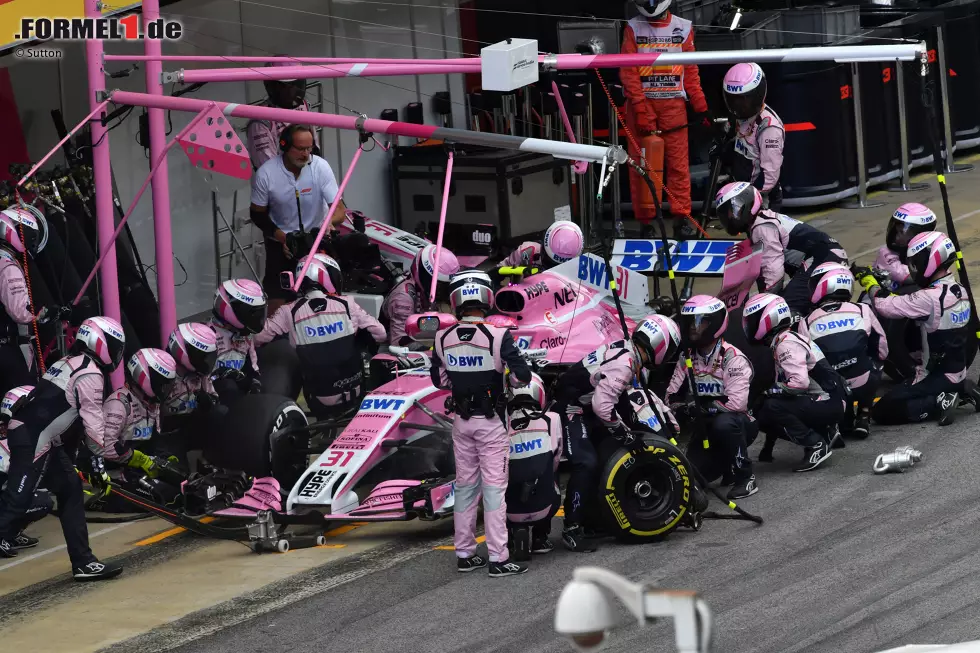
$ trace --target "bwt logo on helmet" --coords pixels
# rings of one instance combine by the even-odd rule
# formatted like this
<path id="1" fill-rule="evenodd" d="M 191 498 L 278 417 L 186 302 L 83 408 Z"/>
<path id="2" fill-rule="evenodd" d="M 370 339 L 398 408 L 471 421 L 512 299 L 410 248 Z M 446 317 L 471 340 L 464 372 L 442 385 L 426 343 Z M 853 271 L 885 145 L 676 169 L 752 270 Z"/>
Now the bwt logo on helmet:
<path id="1" fill-rule="evenodd" d="M 462 290 L 462 295 L 465 297 L 472 296 L 476 296 L 480 294 L 480 288 L 476 287 L 463 287 Z"/>
<path id="2" fill-rule="evenodd" d="M 344 321 L 338 321 L 330 324 L 322 325 L 315 327 L 309 326 L 305 326 L 306 336 L 311 337 L 333 335 L 344 331 Z"/>
<path id="3" fill-rule="evenodd" d="M 484 355 L 477 355 L 455 356 L 447 353 L 447 361 L 450 366 L 459 367 L 482 367 L 484 363 Z"/>
<path id="4" fill-rule="evenodd" d="M 399 410 L 405 403 L 404 399 L 384 397 L 368 397 L 362 401 L 361 406 L 362 410 L 377 412 L 394 412 Z"/>
<path id="5" fill-rule="evenodd" d="M 144 24 L 141 32 L 139 15 L 133 14 L 122 18 L 51 18 L 47 17 L 33 18 L 21 18 L 21 32 L 14 35 L 14 40 L 59 40 L 72 41 L 97 39 L 102 40 L 140 40 L 145 38 L 155 40 L 179 40 L 182 35 L 183 26 L 179 22 L 160 18 Z"/>
<path id="6" fill-rule="evenodd" d="M 733 93 L 740 93 L 743 91 L 744 85 L 726 84 L 726 91 Z"/>

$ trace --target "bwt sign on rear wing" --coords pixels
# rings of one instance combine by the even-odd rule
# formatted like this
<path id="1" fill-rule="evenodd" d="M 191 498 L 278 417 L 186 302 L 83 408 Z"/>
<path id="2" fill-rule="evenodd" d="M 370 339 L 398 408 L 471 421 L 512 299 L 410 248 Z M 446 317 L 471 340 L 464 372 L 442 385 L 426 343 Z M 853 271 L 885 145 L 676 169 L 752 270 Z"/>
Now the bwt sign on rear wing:
<path id="1" fill-rule="evenodd" d="M 553 269 L 553 271 L 565 277 L 579 282 L 606 295 L 611 296 L 610 279 L 603 259 L 595 255 L 586 253 Z M 615 281 L 616 292 L 622 302 L 637 306 L 645 306 L 649 300 L 649 293 L 647 280 L 643 275 L 613 263 L 613 281 Z"/>
<path id="2" fill-rule="evenodd" d="M 692 240 L 678 241 L 667 239 L 674 275 L 697 276 L 722 276 L 729 250 L 740 243 L 740 240 Z M 661 251 L 663 240 L 627 239 L 619 239 L 614 242 L 611 262 L 628 270 L 649 275 L 655 274 L 666 275 L 666 258 Z"/>

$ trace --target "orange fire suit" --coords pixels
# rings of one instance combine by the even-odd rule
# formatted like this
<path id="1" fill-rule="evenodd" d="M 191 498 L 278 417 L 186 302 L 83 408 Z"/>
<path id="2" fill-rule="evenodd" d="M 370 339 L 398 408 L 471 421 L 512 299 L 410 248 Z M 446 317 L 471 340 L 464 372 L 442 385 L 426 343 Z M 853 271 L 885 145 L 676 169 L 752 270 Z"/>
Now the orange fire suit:
<path id="1" fill-rule="evenodd" d="M 620 75 L 627 101 L 626 114 L 627 123 L 637 138 L 659 130 L 669 130 L 688 123 L 685 101 L 689 100 L 696 113 L 708 112 L 707 103 L 702 89 L 697 65 L 667 66 L 653 65 L 622 69 Z M 674 53 L 694 51 L 694 31 L 691 21 L 669 13 L 657 20 L 638 16 L 630 20 L 625 30 L 621 50 L 623 54 L 646 53 Z M 691 192 L 688 137 L 687 129 L 683 128 L 663 134 L 668 196 L 671 206 L 671 213 L 678 218 L 691 214 Z M 647 211 L 638 210 L 636 218 L 645 221 L 652 220 L 654 216 Z M 631 190 L 638 183 L 643 183 L 637 174 L 631 171 Z M 640 156 L 630 144 L 631 157 Z"/>

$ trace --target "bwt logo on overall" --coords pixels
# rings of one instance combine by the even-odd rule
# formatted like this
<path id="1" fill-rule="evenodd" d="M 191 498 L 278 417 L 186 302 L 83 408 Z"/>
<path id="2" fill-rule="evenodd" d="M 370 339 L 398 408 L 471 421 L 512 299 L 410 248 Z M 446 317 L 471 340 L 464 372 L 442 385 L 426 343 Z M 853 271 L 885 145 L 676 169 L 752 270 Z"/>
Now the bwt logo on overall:
<path id="1" fill-rule="evenodd" d="M 14 35 L 14 40 L 65 40 L 70 41 L 98 39 L 103 40 L 138 40 L 142 39 L 163 40 L 179 40 L 182 35 L 182 25 L 178 22 L 160 18 L 145 24 L 140 31 L 140 16 L 133 14 L 122 18 L 22 18 L 20 33 Z"/>
<path id="2" fill-rule="evenodd" d="M 361 406 L 362 410 L 374 411 L 393 412 L 399 410 L 405 403 L 405 399 L 386 398 L 370 397 L 363 400 Z"/>
<path id="3" fill-rule="evenodd" d="M 450 366 L 463 367 L 475 367 L 482 366 L 484 361 L 484 355 L 455 356 L 450 354 L 447 357 L 447 361 Z"/>
<path id="4" fill-rule="evenodd" d="M 344 331 L 344 324 L 342 320 L 334 323 L 325 325 L 321 325 L 317 327 L 307 326 L 305 327 L 306 335 L 310 337 L 332 335 Z"/>
<path id="5" fill-rule="evenodd" d="M 133 440 L 146 440 L 151 438 L 153 433 L 153 426 L 144 426 L 142 427 L 134 427 L 132 437 Z"/>
<path id="6" fill-rule="evenodd" d="M 721 394 L 721 384 L 717 382 L 699 382 L 697 384 L 697 390 L 699 394 L 707 394 L 716 395 Z"/>
<path id="7" fill-rule="evenodd" d="M 970 320 L 971 312 L 969 308 L 962 311 L 958 312 L 951 313 L 951 321 L 956 324 L 965 323 Z"/>
<path id="8" fill-rule="evenodd" d="M 539 438 L 526 442 L 521 442 L 511 443 L 510 448 L 510 454 L 518 454 L 543 449 L 543 440 Z"/>
<path id="9" fill-rule="evenodd" d="M 817 323 L 815 326 L 815 330 L 819 332 L 831 331 L 835 330 L 844 329 L 855 326 L 856 321 L 855 317 L 846 319 L 834 320 L 822 323 Z"/>

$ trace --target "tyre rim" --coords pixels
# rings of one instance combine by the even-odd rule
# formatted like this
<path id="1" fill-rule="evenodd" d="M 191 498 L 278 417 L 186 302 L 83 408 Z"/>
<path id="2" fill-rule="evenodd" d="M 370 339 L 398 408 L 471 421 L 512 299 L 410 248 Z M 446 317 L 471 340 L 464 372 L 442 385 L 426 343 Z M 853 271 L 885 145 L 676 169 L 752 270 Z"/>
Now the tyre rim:
<path id="1" fill-rule="evenodd" d="M 661 517 L 671 506 L 674 489 L 669 477 L 660 466 L 655 465 L 639 466 L 631 472 L 624 486 L 627 490 L 623 507 L 632 520 L 655 520 Z"/>

